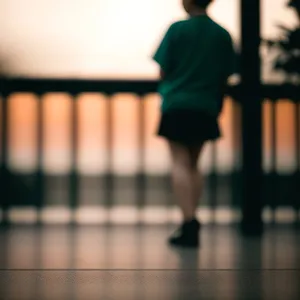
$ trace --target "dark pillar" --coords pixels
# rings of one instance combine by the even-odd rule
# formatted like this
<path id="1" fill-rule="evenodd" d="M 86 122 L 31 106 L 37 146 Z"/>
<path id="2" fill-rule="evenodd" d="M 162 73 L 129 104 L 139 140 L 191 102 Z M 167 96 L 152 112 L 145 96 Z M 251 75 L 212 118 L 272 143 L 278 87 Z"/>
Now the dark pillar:
<path id="1" fill-rule="evenodd" d="M 242 112 L 242 123 L 243 165 L 242 180 L 243 184 L 242 205 L 242 222 L 241 224 L 242 232 L 246 234 L 262 234 L 262 182 L 263 178 L 262 169 L 262 109 L 260 56 L 259 52 L 260 40 L 260 0 L 241 0 L 241 23 L 242 27 L 241 58 L 241 90 Z"/>

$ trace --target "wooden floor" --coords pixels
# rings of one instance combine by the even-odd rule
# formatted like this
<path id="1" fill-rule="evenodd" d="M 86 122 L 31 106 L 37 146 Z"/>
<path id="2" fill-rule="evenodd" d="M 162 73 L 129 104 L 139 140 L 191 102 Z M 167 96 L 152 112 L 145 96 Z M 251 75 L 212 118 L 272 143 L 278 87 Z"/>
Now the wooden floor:
<path id="1" fill-rule="evenodd" d="M 7 228 L 0 228 L 0 299 L 10 300 L 77 299 L 91 300 L 134 299 L 176 300 L 187 299 L 271 299 L 300 299 L 300 231 L 287 226 L 277 227 L 268 227 L 263 238 L 243 238 L 233 226 L 205 226 L 202 233 L 200 250 L 182 250 L 169 248 L 164 241 L 174 226 L 148 226 L 144 227 L 126 226 L 103 227 L 99 226 L 47 226 L 43 227 L 15 225 Z"/>

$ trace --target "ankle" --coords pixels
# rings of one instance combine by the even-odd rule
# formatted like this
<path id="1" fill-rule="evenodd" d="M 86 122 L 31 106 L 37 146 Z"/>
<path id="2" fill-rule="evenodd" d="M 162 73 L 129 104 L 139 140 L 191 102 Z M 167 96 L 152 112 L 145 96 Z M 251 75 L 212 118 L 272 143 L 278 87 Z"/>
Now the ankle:
<path id="1" fill-rule="evenodd" d="M 197 218 L 194 216 L 195 217 L 184 218 L 183 223 L 186 224 L 194 223 L 195 221 L 198 222 Z"/>

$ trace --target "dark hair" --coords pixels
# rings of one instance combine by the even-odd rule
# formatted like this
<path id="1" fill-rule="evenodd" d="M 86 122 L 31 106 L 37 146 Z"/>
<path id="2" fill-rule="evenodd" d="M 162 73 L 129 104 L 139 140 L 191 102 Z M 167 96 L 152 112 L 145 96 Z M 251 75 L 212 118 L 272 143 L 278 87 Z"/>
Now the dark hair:
<path id="1" fill-rule="evenodd" d="M 201 8 L 202 8 L 206 9 L 208 6 L 213 0 L 193 0 L 193 4 Z"/>

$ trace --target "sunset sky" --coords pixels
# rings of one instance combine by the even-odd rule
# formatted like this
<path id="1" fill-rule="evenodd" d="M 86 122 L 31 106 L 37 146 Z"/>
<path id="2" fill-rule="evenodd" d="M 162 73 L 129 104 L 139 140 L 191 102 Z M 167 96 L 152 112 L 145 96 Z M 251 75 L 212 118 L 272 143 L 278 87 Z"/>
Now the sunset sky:
<path id="1" fill-rule="evenodd" d="M 114 0 L 0 0 L 0 69 L 12 76 L 93 78 L 157 78 L 158 67 L 152 62 L 150 58 L 165 31 L 171 22 L 186 17 L 180 5 L 181 0 Z M 79 102 L 80 110 L 80 131 L 81 135 L 78 168 L 82 171 L 89 173 L 103 172 L 106 167 L 105 148 L 105 117 L 104 108 L 106 101 L 101 94 L 85 94 Z M 113 112 L 115 117 L 114 134 L 113 168 L 118 173 L 131 174 L 137 171 L 137 101 L 133 95 L 117 95 L 113 101 Z M 63 172 L 69 168 L 68 152 L 68 123 L 70 103 L 70 96 L 63 94 L 48 94 L 44 100 L 46 116 L 45 167 L 49 172 Z M 36 98 L 30 94 L 18 94 L 11 97 L 10 102 L 12 128 L 10 149 L 12 165 L 23 170 L 32 169 L 35 163 L 34 151 Z M 148 173 L 162 173 L 168 170 L 168 153 L 164 142 L 154 136 L 158 118 L 159 96 L 153 95 L 145 99 L 146 123 L 146 169 Z M 287 101 L 283 101 L 277 108 L 278 116 L 278 166 L 280 170 L 293 171 L 295 159 L 293 136 L 294 132 L 293 105 Z M 285 7 L 286 0 L 262 0 L 262 37 L 273 37 L 279 35 L 279 30 L 275 27 L 278 23 L 293 26 L 297 23 L 293 12 Z M 218 170 L 224 172 L 231 170 L 236 153 L 232 146 L 233 107 L 232 102 L 228 99 L 221 121 L 225 137 L 218 144 Z M 216 0 L 210 9 L 211 16 L 231 32 L 238 49 L 240 33 L 238 0 Z M 270 114 L 270 106 L 267 102 L 264 107 L 264 140 L 265 148 L 264 165 L 267 170 L 270 162 L 269 128 Z M 282 80 L 282 75 L 271 72 L 272 56 L 263 51 L 263 78 L 265 82 Z M 209 145 L 205 151 L 202 163 L 203 168 L 209 171 L 211 150 Z"/>
<path id="2" fill-rule="evenodd" d="M 187 17 L 181 6 L 181 0 L 113 0 L 0 0 L 0 64 L 4 60 L 4 68 L 10 75 L 61 77 L 132 78 L 157 78 L 157 67 L 150 58 L 167 28 L 172 22 Z M 296 18 L 293 11 L 285 7 L 287 0 L 262 0 L 262 34 L 264 38 L 277 36 L 280 32 L 276 25 L 281 24 L 292 26 L 296 24 Z M 215 0 L 209 11 L 211 17 L 225 27 L 232 34 L 238 48 L 240 36 L 240 13 L 239 0 Z M 282 79 L 270 72 L 270 59 L 265 58 L 263 69 L 263 76 L 266 81 Z"/>

